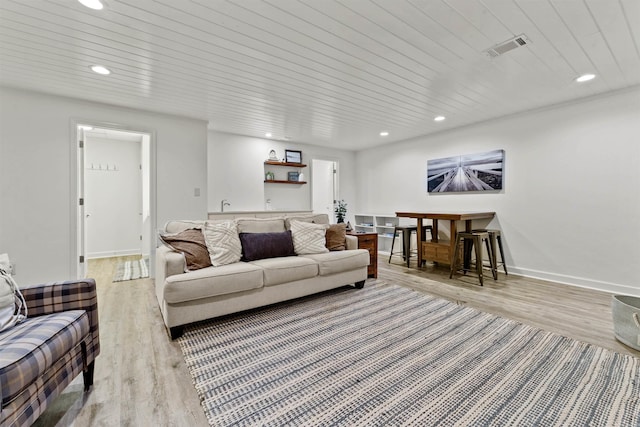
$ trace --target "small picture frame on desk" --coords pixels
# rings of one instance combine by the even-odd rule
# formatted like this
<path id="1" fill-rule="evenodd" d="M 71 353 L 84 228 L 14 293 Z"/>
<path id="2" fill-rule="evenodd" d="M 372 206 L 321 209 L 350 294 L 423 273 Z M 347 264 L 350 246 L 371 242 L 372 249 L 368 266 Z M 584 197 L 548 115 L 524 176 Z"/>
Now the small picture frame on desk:
<path id="1" fill-rule="evenodd" d="M 285 162 L 290 163 L 302 163 L 302 153 L 301 151 L 293 150 L 285 150 Z"/>
<path id="2" fill-rule="evenodd" d="M 289 172 L 288 173 L 288 181 L 298 181 L 299 179 L 299 174 L 300 173 L 291 171 Z"/>

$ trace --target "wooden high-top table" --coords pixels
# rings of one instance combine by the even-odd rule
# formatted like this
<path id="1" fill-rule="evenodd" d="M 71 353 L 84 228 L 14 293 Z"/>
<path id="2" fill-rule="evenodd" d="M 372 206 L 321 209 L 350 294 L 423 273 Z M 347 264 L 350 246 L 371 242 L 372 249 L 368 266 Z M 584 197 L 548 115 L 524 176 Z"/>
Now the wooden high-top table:
<path id="1" fill-rule="evenodd" d="M 397 217 L 417 218 L 417 241 L 418 267 L 422 267 L 423 261 L 427 259 L 432 261 L 451 265 L 452 260 L 456 244 L 455 239 L 457 231 L 457 221 L 465 221 L 465 231 L 469 232 L 473 230 L 472 221 L 478 219 L 491 219 L 495 216 L 495 212 L 487 212 L 439 213 L 415 212 L 396 212 Z M 438 220 L 446 220 L 450 221 L 450 240 L 438 240 Z M 423 241 L 424 236 L 422 232 L 424 219 L 431 219 L 433 224 L 432 236 L 432 240 L 428 241 Z"/>

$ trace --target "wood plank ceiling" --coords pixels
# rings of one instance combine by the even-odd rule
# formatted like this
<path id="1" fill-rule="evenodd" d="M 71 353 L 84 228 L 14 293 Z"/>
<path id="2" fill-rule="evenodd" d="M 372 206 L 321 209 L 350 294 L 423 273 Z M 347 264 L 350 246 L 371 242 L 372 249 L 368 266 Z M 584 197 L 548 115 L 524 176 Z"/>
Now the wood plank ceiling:
<path id="1" fill-rule="evenodd" d="M 0 85 L 209 120 L 209 129 L 264 138 L 268 131 L 274 138 L 356 150 L 379 145 L 640 84 L 640 0 L 135 0 L 103 0 L 104 10 L 87 9 L 75 0 L 0 0 Z M 523 33 L 530 43 L 492 59 L 484 50 Z M 113 72 L 107 76 L 94 74 L 88 66 L 101 63 Z M 585 72 L 598 76 L 588 83 L 578 84 L 573 80 Z M 433 122 L 438 114 L 447 117 L 443 122 Z"/>

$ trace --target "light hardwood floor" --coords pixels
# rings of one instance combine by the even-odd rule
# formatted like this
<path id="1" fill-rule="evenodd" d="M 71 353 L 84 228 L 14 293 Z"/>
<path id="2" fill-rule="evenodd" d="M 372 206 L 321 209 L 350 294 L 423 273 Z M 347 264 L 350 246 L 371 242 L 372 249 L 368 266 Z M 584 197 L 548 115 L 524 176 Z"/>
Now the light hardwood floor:
<path id="1" fill-rule="evenodd" d="M 89 264 L 89 277 L 95 278 L 98 286 L 101 352 L 97 359 L 94 386 L 89 393 L 83 394 L 81 376 L 75 380 L 37 422 L 35 426 L 207 426 L 206 421 L 178 344 L 168 338 L 159 311 L 151 278 L 124 282 L 111 282 L 116 263 L 132 257 L 92 260 Z M 430 265 L 422 269 L 407 268 L 398 261 L 388 265 L 384 256 L 379 256 L 378 280 L 401 285 L 557 333 L 619 352 L 640 357 L 640 353 L 624 346 L 615 340 L 611 323 L 610 294 L 500 273 L 499 281 L 487 280 L 481 288 L 472 275 L 448 277 L 448 271 Z"/>

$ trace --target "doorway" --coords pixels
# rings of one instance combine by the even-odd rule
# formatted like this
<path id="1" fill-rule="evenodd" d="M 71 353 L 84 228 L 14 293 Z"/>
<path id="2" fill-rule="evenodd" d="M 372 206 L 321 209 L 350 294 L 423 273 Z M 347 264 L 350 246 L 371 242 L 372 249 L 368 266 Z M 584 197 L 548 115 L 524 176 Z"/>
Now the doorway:
<path id="1" fill-rule="evenodd" d="M 324 213 L 328 214 L 331 223 L 335 223 L 334 204 L 338 197 L 338 162 L 328 160 L 312 159 L 312 209 L 314 213 Z"/>
<path id="2" fill-rule="evenodd" d="M 138 255 L 150 258 L 149 270 L 153 271 L 154 257 L 152 237 L 155 224 L 152 197 L 152 134 L 147 132 L 125 129 L 83 124 L 77 126 L 78 194 L 77 237 L 77 269 L 78 277 L 86 277 L 86 267 L 88 259 L 133 255 Z"/>

